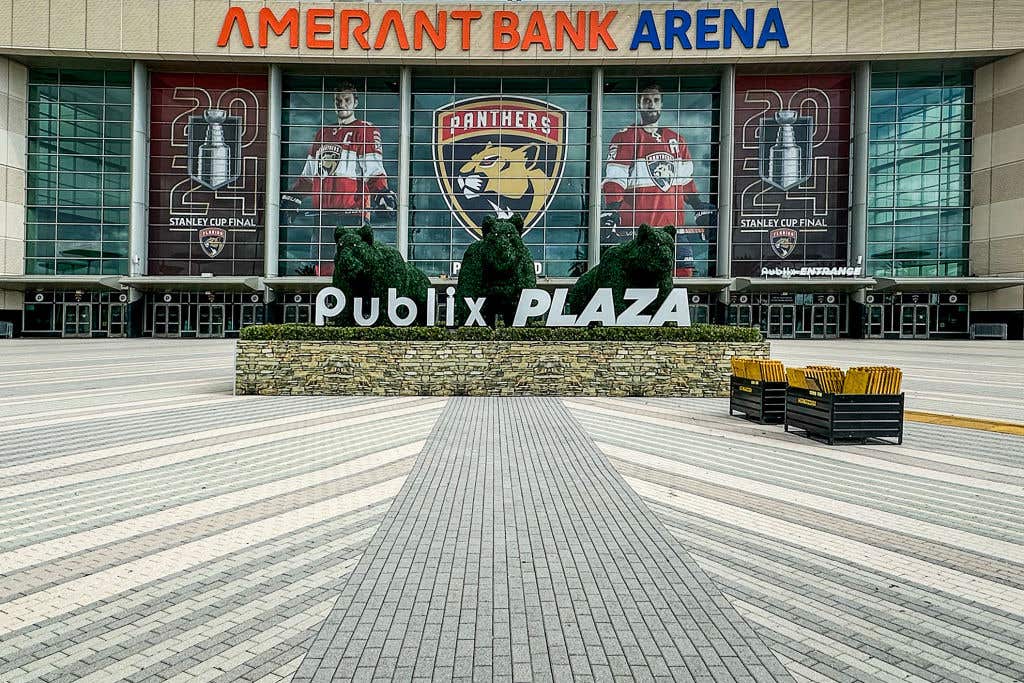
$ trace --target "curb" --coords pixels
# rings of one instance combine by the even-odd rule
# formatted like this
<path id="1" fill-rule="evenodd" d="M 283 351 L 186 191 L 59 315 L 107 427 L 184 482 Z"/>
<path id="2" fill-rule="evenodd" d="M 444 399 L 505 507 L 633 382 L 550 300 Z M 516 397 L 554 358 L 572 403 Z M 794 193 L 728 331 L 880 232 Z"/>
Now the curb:
<path id="1" fill-rule="evenodd" d="M 1008 434 L 1020 436 L 1024 436 L 1024 424 L 1020 423 L 929 412 L 905 410 L 904 415 L 905 420 L 915 422 L 941 425 Z"/>

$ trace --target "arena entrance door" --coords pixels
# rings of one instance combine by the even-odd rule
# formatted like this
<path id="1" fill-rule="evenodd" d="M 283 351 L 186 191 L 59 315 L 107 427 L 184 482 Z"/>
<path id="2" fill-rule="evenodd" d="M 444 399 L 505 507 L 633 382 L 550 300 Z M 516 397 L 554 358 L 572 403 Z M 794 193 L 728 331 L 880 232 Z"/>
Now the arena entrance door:
<path id="1" fill-rule="evenodd" d="M 114 303 L 109 305 L 108 322 L 108 337 L 122 337 L 126 336 L 127 329 L 126 322 L 126 305 Z"/>
<path id="2" fill-rule="evenodd" d="M 839 337 L 840 313 L 838 305 L 830 304 L 817 304 L 812 306 L 812 314 L 811 337 L 822 339 L 831 339 Z"/>
<path id="3" fill-rule="evenodd" d="M 220 304 L 198 304 L 198 316 L 197 337 L 202 338 L 224 338 L 224 305 Z"/>
<path id="4" fill-rule="evenodd" d="M 90 303 L 64 303 L 64 319 L 62 336 L 66 338 L 86 338 L 91 337 L 92 308 Z"/>
<path id="5" fill-rule="evenodd" d="M 773 304 L 768 307 L 768 319 L 767 336 L 770 338 L 795 338 L 795 327 L 796 309 L 795 305 L 785 305 Z"/>
<path id="6" fill-rule="evenodd" d="M 154 305 L 153 332 L 153 337 L 179 337 L 181 328 L 181 312 L 180 305 L 159 303 Z"/>
<path id="7" fill-rule="evenodd" d="M 880 304 L 871 304 L 866 307 L 865 338 L 884 338 L 884 306 Z"/>
<path id="8" fill-rule="evenodd" d="M 909 339 L 927 339 L 929 336 L 929 304 L 903 304 L 901 308 L 900 318 L 901 322 L 900 333 L 900 338 Z"/>

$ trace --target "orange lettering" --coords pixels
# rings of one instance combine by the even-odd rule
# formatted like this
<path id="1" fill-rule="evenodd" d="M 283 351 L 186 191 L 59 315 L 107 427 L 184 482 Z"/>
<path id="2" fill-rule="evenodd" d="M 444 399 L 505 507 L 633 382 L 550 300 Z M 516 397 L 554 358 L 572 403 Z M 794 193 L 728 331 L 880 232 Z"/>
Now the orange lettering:
<path id="1" fill-rule="evenodd" d="M 414 38 L 413 45 L 415 50 L 422 50 L 424 32 L 426 32 L 435 49 L 443 50 L 446 45 L 446 34 L 447 14 L 444 10 L 437 13 L 437 27 L 434 26 L 425 12 L 421 10 L 416 10 L 414 17 Z"/>
<path id="2" fill-rule="evenodd" d="M 288 9 L 282 16 L 280 20 L 276 17 L 271 9 L 267 7 L 262 7 L 259 13 L 259 45 L 262 49 L 268 46 L 268 30 L 279 36 L 283 35 L 285 31 L 289 31 L 289 44 L 292 49 L 299 47 L 299 13 L 297 8 Z"/>
<path id="3" fill-rule="evenodd" d="M 333 49 L 333 42 L 330 38 L 324 39 L 317 38 L 318 35 L 330 32 L 332 28 L 331 24 L 324 24 L 317 21 L 320 19 L 332 18 L 334 14 L 334 9 L 318 8 L 313 8 L 306 11 L 306 47 L 310 49 Z"/>
<path id="4" fill-rule="evenodd" d="M 471 27 L 471 23 L 482 18 L 482 12 L 475 10 L 457 10 L 451 12 L 451 18 L 461 22 L 461 50 L 466 51 L 470 50 Z"/>
<path id="5" fill-rule="evenodd" d="M 357 18 L 359 21 L 358 25 L 352 30 L 352 35 L 358 45 L 365 50 L 369 50 L 370 46 L 367 38 L 367 34 L 370 24 L 369 14 L 363 10 L 350 10 L 346 9 L 341 11 L 339 19 L 340 30 L 339 35 L 339 49 L 348 49 L 349 46 L 348 41 L 349 35 L 348 26 L 350 18 Z"/>
<path id="6" fill-rule="evenodd" d="M 598 40 L 604 43 L 609 50 L 616 50 L 617 47 L 613 39 L 608 32 L 610 24 L 617 14 L 617 10 L 610 10 L 604 18 L 599 21 L 600 13 L 596 11 L 591 11 L 589 18 L 589 50 L 598 50 Z"/>
<path id="7" fill-rule="evenodd" d="M 524 51 L 528 50 L 534 43 L 541 45 L 545 51 L 550 51 L 552 47 L 543 12 L 537 11 L 531 12 L 526 28 L 523 33 L 523 38 L 521 48 Z"/>
<path id="8" fill-rule="evenodd" d="M 577 50 L 584 50 L 586 46 L 586 13 L 581 11 L 577 12 L 576 25 L 572 24 L 567 14 L 563 11 L 557 11 L 555 15 L 555 49 L 559 51 L 563 50 L 566 36 Z"/>
<path id="9" fill-rule="evenodd" d="M 378 32 L 373 48 L 379 50 L 384 47 L 389 30 L 393 29 L 396 35 L 400 49 L 405 50 L 409 49 L 409 42 L 404 27 L 401 14 L 396 10 L 391 9 L 386 11 L 383 17 L 381 26 Z"/>
<path id="10" fill-rule="evenodd" d="M 231 34 L 232 28 L 237 25 L 242 43 L 245 47 L 250 48 L 254 46 L 250 29 L 244 11 L 239 7 L 230 7 L 226 15 L 217 42 L 218 47 L 223 47 L 227 45 Z"/>
<path id="11" fill-rule="evenodd" d="M 520 36 L 517 30 L 519 21 L 518 16 L 515 12 L 509 11 L 495 11 L 493 15 L 493 50 L 504 51 L 515 49 L 519 42 Z"/>

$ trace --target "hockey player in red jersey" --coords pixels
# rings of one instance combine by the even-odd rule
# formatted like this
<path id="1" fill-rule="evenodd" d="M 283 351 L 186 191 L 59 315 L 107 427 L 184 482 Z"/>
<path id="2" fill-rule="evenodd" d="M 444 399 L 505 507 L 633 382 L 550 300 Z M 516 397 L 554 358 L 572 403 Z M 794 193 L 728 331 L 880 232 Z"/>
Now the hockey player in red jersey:
<path id="1" fill-rule="evenodd" d="M 685 139 L 676 131 L 659 125 L 662 109 L 662 92 L 656 84 L 640 89 L 637 98 L 637 110 L 641 123 L 621 130 L 611 138 L 602 193 L 604 207 L 601 216 L 601 226 L 610 230 L 603 231 L 602 241 L 614 243 L 632 238 L 637 226 L 644 224 L 659 226 L 674 225 L 685 244 L 680 245 L 676 275 L 684 277 L 693 275 L 693 252 L 686 242 L 705 241 L 705 228 L 715 220 L 714 206 L 700 198 L 693 177 L 694 166 Z M 695 226 L 685 226 L 685 209 L 687 204 L 694 210 L 697 218 Z"/>
<path id="2" fill-rule="evenodd" d="M 338 124 L 320 128 L 311 144 L 303 171 L 290 190 L 281 196 L 282 215 L 286 223 L 292 222 L 302 204 L 301 194 L 312 194 L 313 209 L 321 211 L 324 222 L 336 225 L 360 226 L 371 221 L 371 213 L 392 216 L 397 209 L 397 199 L 394 192 L 388 189 L 388 181 L 382 158 L 382 144 L 380 130 L 371 123 L 355 118 L 359 100 L 356 89 L 351 83 L 343 83 L 336 90 L 333 97 Z"/>

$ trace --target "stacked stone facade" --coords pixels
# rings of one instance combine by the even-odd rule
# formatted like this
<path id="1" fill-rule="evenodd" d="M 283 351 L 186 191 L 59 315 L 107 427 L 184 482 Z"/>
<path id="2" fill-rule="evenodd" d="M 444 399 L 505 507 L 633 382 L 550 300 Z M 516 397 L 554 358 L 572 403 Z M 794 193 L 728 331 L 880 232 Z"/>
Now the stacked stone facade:
<path id="1" fill-rule="evenodd" d="M 769 357 L 768 342 L 697 343 L 693 342 L 650 343 L 630 342 L 496 342 L 242 341 L 237 345 L 235 394 L 420 395 L 522 396 L 660 396 L 715 397 L 728 395 L 731 356 Z"/>

